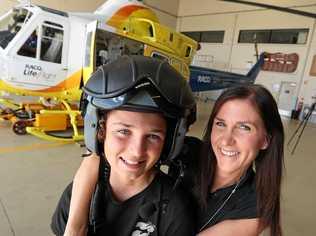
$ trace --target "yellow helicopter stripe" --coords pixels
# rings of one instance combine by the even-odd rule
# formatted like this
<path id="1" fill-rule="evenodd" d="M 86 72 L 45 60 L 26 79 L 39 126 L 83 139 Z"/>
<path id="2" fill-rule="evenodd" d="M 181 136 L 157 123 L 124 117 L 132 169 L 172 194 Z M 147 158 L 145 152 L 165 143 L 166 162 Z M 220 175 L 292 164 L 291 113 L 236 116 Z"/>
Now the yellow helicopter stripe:
<path id="1" fill-rule="evenodd" d="M 82 68 L 65 80 L 61 82 L 61 83 L 50 88 L 39 90 L 27 90 L 12 86 L 6 83 L 2 80 L 0 78 L 0 91 L 3 90 L 20 95 L 40 96 L 47 97 L 56 97 L 61 99 L 74 100 L 79 100 L 81 92 L 82 91 L 78 88 L 80 87 L 82 72 Z"/>
<path id="2" fill-rule="evenodd" d="M 82 71 L 81 69 L 73 74 L 68 78 L 60 83 L 52 87 L 45 89 L 41 90 L 37 90 L 35 91 L 42 92 L 55 92 L 67 89 L 74 88 L 79 88 L 81 79 Z"/>

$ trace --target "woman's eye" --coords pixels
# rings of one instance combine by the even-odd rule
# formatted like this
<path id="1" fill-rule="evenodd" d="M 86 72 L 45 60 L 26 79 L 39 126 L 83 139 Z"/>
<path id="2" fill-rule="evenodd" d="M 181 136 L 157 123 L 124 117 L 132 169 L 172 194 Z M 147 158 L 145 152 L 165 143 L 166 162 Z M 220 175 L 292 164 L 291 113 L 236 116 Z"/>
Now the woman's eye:
<path id="1" fill-rule="evenodd" d="M 224 127 L 225 125 L 225 123 L 221 121 L 217 121 L 216 120 L 215 125 L 219 127 Z"/>
<path id="2" fill-rule="evenodd" d="M 251 130 L 251 127 L 247 125 L 243 124 L 241 124 L 240 127 L 242 130 L 249 131 Z"/>

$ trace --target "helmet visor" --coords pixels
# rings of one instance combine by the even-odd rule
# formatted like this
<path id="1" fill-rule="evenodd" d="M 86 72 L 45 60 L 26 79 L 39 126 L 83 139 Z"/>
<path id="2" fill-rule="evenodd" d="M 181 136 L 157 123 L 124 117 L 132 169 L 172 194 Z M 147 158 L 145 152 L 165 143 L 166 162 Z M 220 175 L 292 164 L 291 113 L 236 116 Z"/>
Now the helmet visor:
<path id="1" fill-rule="evenodd" d="M 103 110 L 121 109 L 125 109 L 138 111 L 157 112 L 163 113 L 167 117 L 175 118 L 183 116 L 183 110 L 169 103 L 151 83 L 149 81 L 138 84 L 124 93 L 114 97 L 102 98 L 88 96 L 88 100 L 90 100 L 91 104 Z"/>

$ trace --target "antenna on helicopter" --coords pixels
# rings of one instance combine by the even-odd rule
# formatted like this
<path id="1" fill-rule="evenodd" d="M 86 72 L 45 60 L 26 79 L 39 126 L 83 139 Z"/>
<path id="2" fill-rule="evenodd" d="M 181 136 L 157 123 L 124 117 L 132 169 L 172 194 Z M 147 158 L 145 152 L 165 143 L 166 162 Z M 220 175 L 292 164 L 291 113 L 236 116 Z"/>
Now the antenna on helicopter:
<path id="1" fill-rule="evenodd" d="M 315 109 L 316 105 L 316 102 L 314 102 L 309 109 L 307 113 L 304 117 L 302 121 L 300 123 L 297 128 L 292 135 L 289 140 L 287 144 L 287 146 L 289 149 L 291 153 L 291 155 L 293 155 L 295 151 L 297 146 L 299 143 L 301 137 L 308 122 L 312 114 Z M 293 148 L 290 147 L 293 142 L 294 142 Z M 311 97 L 314 99 L 316 99 L 316 97 Z"/>
<path id="2" fill-rule="evenodd" d="M 253 38 L 254 44 L 255 54 L 257 62 L 259 59 L 258 45 L 257 34 L 254 34 Z"/>

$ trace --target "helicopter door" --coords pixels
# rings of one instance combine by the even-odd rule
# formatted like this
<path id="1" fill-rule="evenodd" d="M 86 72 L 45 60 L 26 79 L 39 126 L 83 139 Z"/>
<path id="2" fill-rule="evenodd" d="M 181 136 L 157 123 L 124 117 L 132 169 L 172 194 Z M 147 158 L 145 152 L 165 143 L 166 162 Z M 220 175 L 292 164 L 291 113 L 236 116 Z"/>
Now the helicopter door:
<path id="1" fill-rule="evenodd" d="M 97 21 L 96 21 L 89 23 L 87 26 L 85 46 L 85 51 L 83 69 L 83 77 L 84 85 L 90 77 L 90 75 L 94 72 L 95 68 L 96 60 L 95 61 L 96 41 L 96 35 Z"/>
<path id="2" fill-rule="evenodd" d="M 16 55 L 13 59 L 11 69 L 16 86 L 24 89 L 41 91 L 40 90 L 52 89 L 56 91 L 56 88 L 61 90 L 64 88 L 58 88 L 58 85 L 66 79 L 67 73 L 67 52 L 68 46 L 66 38 L 68 31 L 66 22 L 62 23 L 62 22 L 55 23 L 50 21 L 44 21 L 41 25 L 37 26 L 29 35 L 18 49 Z"/>

